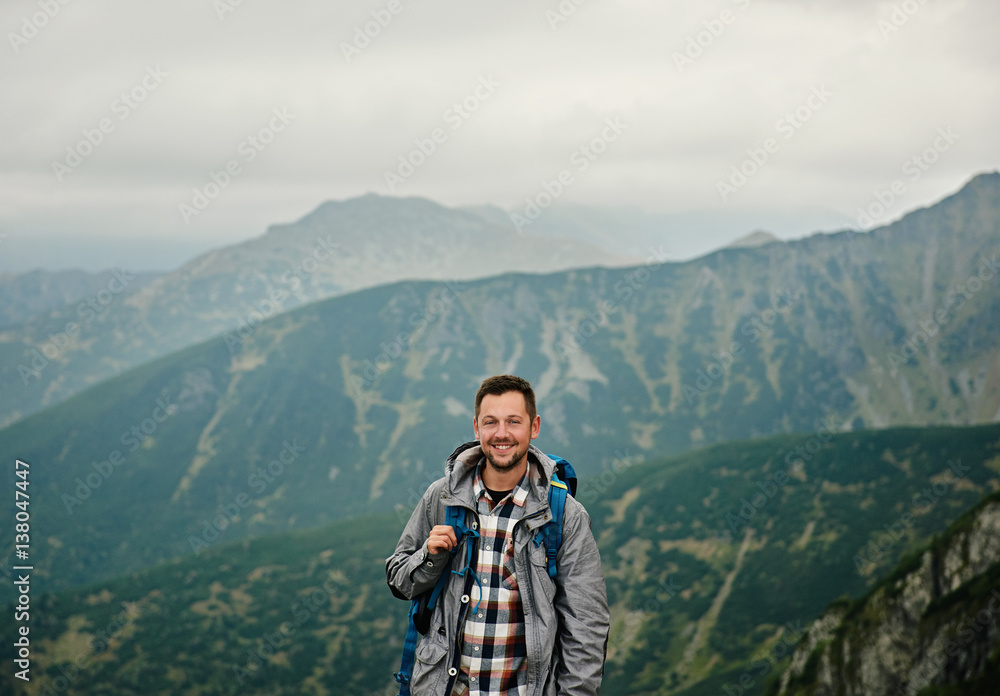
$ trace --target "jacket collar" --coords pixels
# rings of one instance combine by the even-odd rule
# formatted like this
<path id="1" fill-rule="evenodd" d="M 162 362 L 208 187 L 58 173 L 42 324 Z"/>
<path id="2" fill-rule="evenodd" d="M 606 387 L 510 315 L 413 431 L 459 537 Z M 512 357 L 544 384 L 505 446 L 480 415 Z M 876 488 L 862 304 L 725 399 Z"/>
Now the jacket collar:
<path id="1" fill-rule="evenodd" d="M 477 440 L 460 445 L 449 457 L 446 466 L 447 487 L 450 495 L 457 499 L 459 503 L 475 509 L 473 497 L 473 485 L 476 469 L 483 459 L 482 447 Z M 548 506 L 548 491 L 551 478 L 556 468 L 555 462 L 531 443 L 527 455 L 529 463 L 528 496 L 525 505 L 525 514 L 529 515 Z"/>

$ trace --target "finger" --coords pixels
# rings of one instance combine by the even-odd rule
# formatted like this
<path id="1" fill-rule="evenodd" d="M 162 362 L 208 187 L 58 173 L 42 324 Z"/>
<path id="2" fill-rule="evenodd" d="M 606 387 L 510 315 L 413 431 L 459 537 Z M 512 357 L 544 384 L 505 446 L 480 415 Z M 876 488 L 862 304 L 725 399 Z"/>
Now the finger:
<path id="1" fill-rule="evenodd" d="M 451 550 L 456 544 L 454 533 L 451 527 L 446 525 L 438 525 L 432 528 L 428 538 L 428 550 L 434 553 L 438 553 Z"/>
<path id="2" fill-rule="evenodd" d="M 431 535 L 441 539 L 450 541 L 452 545 L 457 544 L 457 539 L 455 535 L 454 530 L 450 525 L 438 525 L 431 529 Z"/>

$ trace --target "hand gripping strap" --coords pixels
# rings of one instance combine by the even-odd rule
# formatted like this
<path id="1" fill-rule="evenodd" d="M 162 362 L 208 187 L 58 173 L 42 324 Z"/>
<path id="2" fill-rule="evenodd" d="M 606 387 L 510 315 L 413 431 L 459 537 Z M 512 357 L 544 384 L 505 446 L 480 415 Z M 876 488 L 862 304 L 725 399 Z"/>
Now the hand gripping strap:
<path id="1" fill-rule="evenodd" d="M 434 608 L 452 573 L 462 575 L 469 573 L 479 583 L 479 579 L 471 567 L 473 544 L 467 543 L 468 555 L 466 567 L 459 571 L 443 572 L 432 590 L 424 593 L 411 601 L 407 633 L 400 668 L 393 676 L 400 685 L 399 696 L 410 696 L 410 683 L 415 656 L 415 649 L 420 636 L 427 631 Z M 469 529 L 465 523 L 465 508 L 457 506 L 447 506 L 445 523 L 455 528 L 456 538 L 479 536 L 477 531 Z M 458 550 L 457 546 L 451 550 L 452 559 Z"/>

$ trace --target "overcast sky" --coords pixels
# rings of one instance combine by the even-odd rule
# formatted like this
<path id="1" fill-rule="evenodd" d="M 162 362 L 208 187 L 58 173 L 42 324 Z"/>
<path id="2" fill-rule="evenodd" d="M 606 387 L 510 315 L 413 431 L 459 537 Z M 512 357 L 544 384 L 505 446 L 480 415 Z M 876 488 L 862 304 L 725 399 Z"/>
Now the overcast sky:
<path id="1" fill-rule="evenodd" d="M 903 2 L 748 0 L 697 2 L 578 0 L 491 3 L 400 0 L 266 2 L 262 0 L 174 0 L 170 2 L 7 0 L 0 11 L 0 92 L 3 96 L 0 149 L 0 270 L 22 270 L 31 265 L 105 267 L 120 263 L 166 270 L 202 250 L 260 235 L 269 224 L 296 220 L 324 201 L 372 193 L 428 197 L 447 205 L 491 203 L 518 211 L 563 175 L 559 201 L 641 208 L 649 212 L 714 214 L 723 223 L 705 239 L 706 249 L 762 226 L 785 238 L 849 226 L 895 181 L 897 192 L 877 223 L 936 201 L 1000 162 L 1000 10 L 995 0 L 907 0 Z M 235 174 L 206 208 L 193 215 L 199 191 L 229 165 Z M 734 165 L 751 176 L 732 179 Z"/>

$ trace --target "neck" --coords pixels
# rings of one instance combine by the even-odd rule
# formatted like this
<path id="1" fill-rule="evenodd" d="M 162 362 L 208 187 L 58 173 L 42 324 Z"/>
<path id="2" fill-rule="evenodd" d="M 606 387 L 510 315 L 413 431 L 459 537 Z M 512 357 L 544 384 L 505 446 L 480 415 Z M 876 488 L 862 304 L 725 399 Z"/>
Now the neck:
<path id="1" fill-rule="evenodd" d="M 527 454 L 517 466 L 509 470 L 501 472 L 496 470 L 491 463 L 487 461 L 487 465 L 483 470 L 482 476 L 484 485 L 488 488 L 499 491 L 512 489 L 520 482 L 524 475 L 527 468 Z"/>

